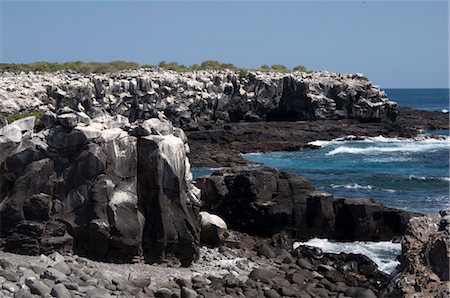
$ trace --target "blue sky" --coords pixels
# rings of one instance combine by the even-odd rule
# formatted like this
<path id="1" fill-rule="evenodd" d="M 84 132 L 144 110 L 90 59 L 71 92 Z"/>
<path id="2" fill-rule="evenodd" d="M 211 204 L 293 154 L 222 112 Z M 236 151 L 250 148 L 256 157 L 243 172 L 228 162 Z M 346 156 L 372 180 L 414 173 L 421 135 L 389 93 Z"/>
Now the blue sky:
<path id="1" fill-rule="evenodd" d="M 375 83 L 385 88 L 394 87 L 449 87 L 448 67 L 449 57 L 448 2 L 416 1 L 346 1 L 291 1 L 287 2 L 273 1 L 204 1 L 200 2 L 186 1 L 79 1 L 75 2 L 63 1 L 1 1 L 1 63 L 27 63 L 37 61 L 49 61 L 60 62 L 77 60 L 94 61 L 126 60 L 146 64 L 156 64 L 160 61 L 175 61 L 188 65 L 211 59 L 227 62 L 243 67 L 257 67 L 263 64 L 282 64 L 290 67 L 303 64 L 310 69 L 363 73 Z"/>

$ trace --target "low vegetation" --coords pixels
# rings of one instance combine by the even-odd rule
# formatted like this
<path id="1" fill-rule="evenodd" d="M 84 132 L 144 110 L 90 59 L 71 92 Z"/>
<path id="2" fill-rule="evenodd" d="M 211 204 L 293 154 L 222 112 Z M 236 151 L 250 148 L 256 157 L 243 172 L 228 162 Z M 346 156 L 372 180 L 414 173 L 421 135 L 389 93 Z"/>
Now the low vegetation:
<path id="1" fill-rule="evenodd" d="M 11 123 L 17 120 L 27 117 L 32 116 L 36 116 L 36 123 L 38 123 L 43 115 L 45 113 L 41 111 L 36 111 L 34 112 L 25 113 L 17 114 L 11 114 L 4 117 L 6 119 L 7 123 Z"/>
<path id="2" fill-rule="evenodd" d="M 158 67 L 163 69 L 177 71 L 212 70 L 222 70 L 224 69 L 235 70 L 244 76 L 250 71 L 286 72 L 295 71 L 312 72 L 303 66 L 297 66 L 292 69 L 290 69 L 283 65 L 275 64 L 271 66 L 263 65 L 259 68 L 241 68 L 229 63 L 224 63 L 214 60 L 207 60 L 199 64 L 195 64 L 188 66 L 174 62 L 167 62 L 163 61 L 157 65 L 147 65 L 149 64 L 140 65 L 134 62 L 120 61 L 104 62 L 85 62 L 79 61 L 59 63 L 45 62 L 38 62 L 27 64 L 12 64 L 0 63 L 0 71 L 23 72 L 31 72 L 29 71 L 42 72 L 73 71 L 83 73 L 110 73 L 128 70 L 134 70 L 142 68 L 154 68 Z"/>

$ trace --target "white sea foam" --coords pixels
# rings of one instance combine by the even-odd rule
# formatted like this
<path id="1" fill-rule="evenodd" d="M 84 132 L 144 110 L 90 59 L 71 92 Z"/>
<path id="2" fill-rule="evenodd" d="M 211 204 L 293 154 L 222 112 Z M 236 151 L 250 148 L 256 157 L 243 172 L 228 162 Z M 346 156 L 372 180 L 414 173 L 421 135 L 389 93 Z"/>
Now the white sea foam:
<path id="1" fill-rule="evenodd" d="M 392 189 L 382 189 L 382 191 L 389 192 L 389 193 L 393 193 L 398 192 L 396 190 Z"/>
<path id="2" fill-rule="evenodd" d="M 360 185 L 356 183 L 352 183 L 348 184 L 340 185 L 333 184 L 329 185 L 333 188 L 337 188 L 354 189 L 367 189 L 369 190 L 373 188 L 373 186 L 369 185 Z"/>
<path id="3" fill-rule="evenodd" d="M 440 140 L 434 139 L 427 139 L 420 141 L 410 141 L 398 142 L 394 143 L 390 146 L 385 145 L 376 145 L 363 148 L 359 147 L 355 147 L 343 145 L 344 146 L 339 146 L 327 153 L 325 155 L 348 154 L 369 154 L 392 153 L 411 153 L 433 151 L 431 150 L 447 149 L 447 151 L 450 147 L 450 143 L 449 139 L 444 139 Z"/>
<path id="4" fill-rule="evenodd" d="M 443 142 L 448 144 L 450 140 L 450 136 L 434 136 L 426 134 L 421 134 L 414 138 L 388 138 L 383 136 L 371 137 L 364 137 L 366 136 L 358 137 L 352 135 L 346 136 L 348 137 L 337 138 L 330 141 L 322 140 L 318 140 L 310 142 L 308 144 L 316 146 L 324 147 L 332 145 L 337 145 L 351 143 L 399 143 L 422 142 L 441 143 Z"/>
<path id="5" fill-rule="evenodd" d="M 396 258 L 401 252 L 401 244 L 388 241 L 372 242 L 362 242 L 358 241 L 354 242 L 336 242 L 325 239 L 314 238 L 306 242 L 296 242 L 294 245 L 295 248 L 301 245 L 306 245 L 321 248 L 323 252 L 334 253 L 356 253 L 365 255 L 374 261 L 378 266 L 380 270 L 387 273 L 391 273 L 399 263 Z"/>
<path id="6" fill-rule="evenodd" d="M 399 156 L 391 157 L 393 156 L 388 156 L 388 157 L 370 158 L 366 158 L 363 160 L 367 162 L 378 163 L 383 163 L 400 162 L 407 162 L 412 160 L 412 158 L 405 157 Z"/>

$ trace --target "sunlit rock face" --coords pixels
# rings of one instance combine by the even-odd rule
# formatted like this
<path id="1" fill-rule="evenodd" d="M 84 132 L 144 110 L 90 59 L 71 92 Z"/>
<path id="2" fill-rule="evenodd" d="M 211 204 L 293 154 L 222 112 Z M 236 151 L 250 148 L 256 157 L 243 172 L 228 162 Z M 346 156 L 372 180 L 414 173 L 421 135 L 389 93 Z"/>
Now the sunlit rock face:
<path id="1" fill-rule="evenodd" d="M 152 118 L 163 112 L 175 125 L 184 129 L 193 129 L 206 123 L 219 122 L 285 120 L 307 120 L 353 118 L 369 121 L 395 120 L 397 113 L 397 105 L 386 98 L 386 93 L 359 74 L 342 74 L 326 72 L 300 73 L 277 73 L 251 72 L 244 74 L 228 70 L 216 71 L 171 72 L 159 69 L 151 70 L 140 70 L 101 75 L 95 74 L 57 73 L 34 73 L 22 74 L 3 73 L 0 77 L 0 113 L 7 114 L 39 109 L 55 111 L 64 107 L 86 112 L 93 118 L 102 113 L 101 109 L 113 115 L 119 114 L 125 116 L 131 120 Z"/>
<path id="2" fill-rule="evenodd" d="M 0 129 L 0 180 L 1 184 L 0 201 L 1 234 L 5 244 L 5 250 L 29 254 L 47 253 L 56 250 L 77 252 L 103 259 L 129 260 L 142 253 L 153 262 L 169 256 L 176 258 L 184 265 L 188 265 L 198 256 L 199 230 L 198 216 L 193 209 L 199 202 L 199 192 L 192 183 L 189 161 L 186 156 L 187 145 L 184 133 L 166 120 L 155 118 L 132 124 L 124 116 L 110 116 L 106 113 L 92 119 L 83 112 L 66 109 L 64 113 L 56 114 L 46 113 L 40 125 L 41 131 L 34 131 L 34 116 L 16 121 Z"/>

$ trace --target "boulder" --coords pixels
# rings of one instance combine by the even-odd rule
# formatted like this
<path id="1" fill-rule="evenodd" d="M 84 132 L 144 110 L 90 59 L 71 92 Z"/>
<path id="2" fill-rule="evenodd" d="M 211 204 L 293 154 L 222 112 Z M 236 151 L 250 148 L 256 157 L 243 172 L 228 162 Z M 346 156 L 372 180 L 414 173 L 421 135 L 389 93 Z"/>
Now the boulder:
<path id="1" fill-rule="evenodd" d="M 225 234 L 227 230 L 227 226 L 224 220 L 218 216 L 204 211 L 203 211 L 199 213 L 200 215 L 200 223 L 201 231 L 200 240 L 201 244 L 211 246 L 218 246 L 223 244 L 225 240 L 226 236 Z"/>

